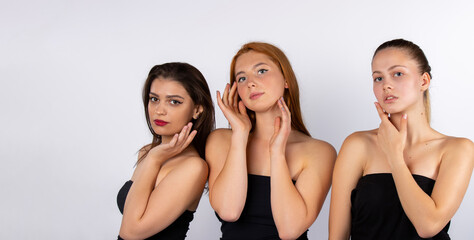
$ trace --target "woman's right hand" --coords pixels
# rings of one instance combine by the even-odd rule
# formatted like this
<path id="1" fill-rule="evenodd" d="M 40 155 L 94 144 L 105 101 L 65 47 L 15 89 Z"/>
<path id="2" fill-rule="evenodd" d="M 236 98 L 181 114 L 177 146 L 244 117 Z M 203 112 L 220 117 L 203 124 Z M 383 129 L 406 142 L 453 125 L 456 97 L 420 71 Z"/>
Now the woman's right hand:
<path id="1" fill-rule="evenodd" d="M 187 148 L 192 141 L 197 133 L 196 129 L 191 132 L 192 126 L 191 122 L 186 125 L 183 128 L 180 132 L 175 134 L 170 142 L 165 144 L 160 144 L 154 147 L 149 151 L 148 155 L 152 157 L 156 163 L 160 165 L 167 160 L 177 155 Z"/>
<path id="2" fill-rule="evenodd" d="M 238 101 L 237 85 L 235 81 L 231 88 L 229 84 L 226 85 L 222 99 L 219 91 L 217 91 L 217 101 L 218 105 L 229 122 L 233 131 L 241 131 L 246 133 L 250 132 L 252 125 L 249 116 L 247 115 L 246 108 L 242 101 Z"/>

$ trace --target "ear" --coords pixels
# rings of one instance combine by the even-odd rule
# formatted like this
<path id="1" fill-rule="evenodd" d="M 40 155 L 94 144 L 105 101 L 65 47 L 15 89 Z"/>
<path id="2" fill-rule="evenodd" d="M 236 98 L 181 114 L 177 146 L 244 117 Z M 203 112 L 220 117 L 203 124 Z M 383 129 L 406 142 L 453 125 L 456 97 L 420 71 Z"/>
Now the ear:
<path id="1" fill-rule="evenodd" d="M 420 88 L 421 86 L 420 90 L 424 92 L 424 91 L 428 89 L 430 85 L 431 78 L 429 74 L 430 73 L 425 72 L 421 77 L 421 83 Z"/>
<path id="2" fill-rule="evenodd" d="M 199 105 L 195 107 L 193 115 L 193 119 L 198 119 L 200 115 L 203 111 L 203 107 L 200 105 Z"/>
<path id="3" fill-rule="evenodd" d="M 286 89 L 290 88 L 288 86 L 288 82 L 286 80 L 285 83 L 284 88 Z"/>

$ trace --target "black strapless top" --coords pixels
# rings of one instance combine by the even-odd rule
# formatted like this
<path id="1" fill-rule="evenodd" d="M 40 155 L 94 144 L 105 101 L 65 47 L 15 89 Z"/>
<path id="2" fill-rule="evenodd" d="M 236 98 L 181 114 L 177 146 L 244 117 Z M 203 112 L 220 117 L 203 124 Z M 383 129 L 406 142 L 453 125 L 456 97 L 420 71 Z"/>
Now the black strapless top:
<path id="1" fill-rule="evenodd" d="M 248 188 L 246 202 L 240 217 L 236 222 L 227 222 L 223 220 L 216 214 L 219 220 L 222 224 L 221 228 L 222 236 L 221 240 L 280 240 L 278 233 L 271 211 L 270 184 L 270 176 L 265 176 L 248 174 Z M 307 240 L 307 230 L 296 240 Z"/>
<path id="2" fill-rule="evenodd" d="M 351 239 L 356 240 L 360 239 L 367 240 L 378 240 L 382 239 L 387 240 L 413 240 L 424 239 L 418 236 L 415 228 L 405 213 L 403 209 L 397 193 L 396 187 L 391 173 L 378 173 L 364 176 L 359 180 L 357 185 L 351 194 Z M 423 191 L 429 195 L 431 195 L 435 182 L 435 180 L 419 175 L 413 175 L 414 179 Z M 440 240 L 449 240 L 448 230 L 450 222 L 436 236 L 427 239 Z"/>
<path id="3" fill-rule="evenodd" d="M 186 210 L 181 216 L 176 219 L 173 223 L 163 230 L 147 239 L 166 240 L 181 240 L 185 239 L 187 232 L 189 228 L 189 223 L 193 220 L 193 216 L 194 212 Z M 117 204 L 120 211 L 123 215 L 123 210 L 126 198 L 131 187 L 133 182 L 129 179 L 123 186 L 118 193 L 117 198 Z M 122 239 L 119 235 L 117 239 Z"/>

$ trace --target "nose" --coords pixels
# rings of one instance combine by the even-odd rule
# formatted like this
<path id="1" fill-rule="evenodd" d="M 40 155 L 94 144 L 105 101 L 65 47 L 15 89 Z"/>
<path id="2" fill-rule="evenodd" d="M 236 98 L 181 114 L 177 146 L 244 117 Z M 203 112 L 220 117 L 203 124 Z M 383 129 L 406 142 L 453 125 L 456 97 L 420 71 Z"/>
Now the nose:
<path id="1" fill-rule="evenodd" d="M 252 77 L 248 77 L 247 80 L 247 84 L 248 88 L 251 88 L 256 86 L 255 80 L 256 79 Z"/>
<path id="2" fill-rule="evenodd" d="M 154 110 L 157 115 L 164 115 L 166 114 L 166 110 L 164 106 L 162 105 L 164 104 L 158 103 L 155 105 L 155 109 Z"/>
<path id="3" fill-rule="evenodd" d="M 391 82 L 389 81 L 384 81 L 383 86 L 383 90 L 385 91 L 392 90 L 393 88 L 393 86 Z"/>

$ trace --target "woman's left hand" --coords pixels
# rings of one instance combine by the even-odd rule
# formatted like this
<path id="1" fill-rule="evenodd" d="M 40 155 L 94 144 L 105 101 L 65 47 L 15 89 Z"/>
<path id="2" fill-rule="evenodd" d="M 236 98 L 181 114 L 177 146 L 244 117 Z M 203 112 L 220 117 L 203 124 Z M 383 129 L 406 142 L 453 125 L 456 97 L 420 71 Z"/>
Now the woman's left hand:
<path id="1" fill-rule="evenodd" d="M 175 134 L 169 143 L 159 145 L 153 148 L 149 151 L 148 155 L 152 157 L 157 164 L 161 164 L 165 161 L 177 155 L 187 148 L 192 141 L 195 136 L 196 136 L 197 132 L 196 130 L 191 131 L 192 127 L 192 123 L 190 122 L 184 126 L 180 132 Z"/>
<path id="2" fill-rule="evenodd" d="M 282 96 L 280 98 L 277 102 L 279 108 L 281 112 L 282 116 L 275 118 L 274 125 L 274 133 L 270 140 L 270 154 L 284 154 L 285 152 L 287 140 L 289 135 L 291 131 L 291 114 Z"/>
<path id="3" fill-rule="evenodd" d="M 403 152 L 405 147 L 407 136 L 407 116 L 405 113 L 402 117 L 400 121 L 400 129 L 398 130 L 392 123 L 388 117 L 388 114 L 384 112 L 382 108 L 379 103 L 375 103 L 377 111 L 381 120 L 381 123 L 378 130 L 377 137 L 379 146 L 386 156 L 389 163 L 392 167 L 394 159 L 403 159 Z"/>

